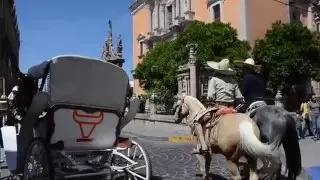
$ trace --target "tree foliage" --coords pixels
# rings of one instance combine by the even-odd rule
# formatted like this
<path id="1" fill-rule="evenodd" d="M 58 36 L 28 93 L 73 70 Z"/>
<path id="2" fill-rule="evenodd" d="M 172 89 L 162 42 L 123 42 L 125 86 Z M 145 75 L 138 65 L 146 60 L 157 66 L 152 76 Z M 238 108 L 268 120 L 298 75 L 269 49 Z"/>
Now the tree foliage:
<path id="1" fill-rule="evenodd" d="M 312 76 L 312 64 L 316 63 L 320 59 L 319 48 L 319 41 L 317 41 L 314 35 L 305 27 L 300 23 L 292 23 L 284 24 L 280 22 L 277 22 L 273 24 L 271 29 L 267 31 L 264 39 L 256 41 L 253 53 L 255 60 L 262 64 L 262 71 L 267 80 L 267 89 L 274 93 L 279 89 L 286 92 L 293 84 L 301 84 L 311 76 Z"/>
<path id="2" fill-rule="evenodd" d="M 245 59 L 248 55 L 248 51 L 250 47 L 247 41 L 240 41 L 237 37 L 237 31 L 228 24 L 218 23 L 205 23 L 197 21 L 193 21 L 182 33 L 181 32 L 175 40 L 162 42 L 159 43 L 146 54 L 141 63 L 139 63 L 135 70 L 135 78 L 139 79 L 142 85 L 146 91 L 159 93 L 159 97 L 172 99 L 172 96 L 177 93 L 177 72 L 178 66 L 188 62 L 188 53 L 189 51 L 185 45 L 194 43 L 198 44 L 197 53 L 198 63 L 202 63 L 208 61 L 219 61 L 223 58 L 229 58 L 231 61 L 235 59 Z"/>

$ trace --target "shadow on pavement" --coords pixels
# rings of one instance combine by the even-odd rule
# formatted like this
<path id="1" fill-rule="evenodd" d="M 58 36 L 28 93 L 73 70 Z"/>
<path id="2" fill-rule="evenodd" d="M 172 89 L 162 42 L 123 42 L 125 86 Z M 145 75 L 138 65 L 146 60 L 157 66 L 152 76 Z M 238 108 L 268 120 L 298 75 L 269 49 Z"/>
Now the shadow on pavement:
<path id="1" fill-rule="evenodd" d="M 210 179 L 215 180 L 227 180 L 229 179 L 225 177 L 217 174 L 210 173 L 209 176 Z M 196 177 L 200 177 L 198 178 L 201 179 L 202 175 L 200 174 L 196 174 Z"/>
<path id="2" fill-rule="evenodd" d="M 163 178 L 159 176 L 154 176 L 149 180 L 163 180 Z"/>
<path id="3" fill-rule="evenodd" d="M 215 174 L 210 174 L 209 177 L 213 180 L 228 180 L 228 178 Z"/>

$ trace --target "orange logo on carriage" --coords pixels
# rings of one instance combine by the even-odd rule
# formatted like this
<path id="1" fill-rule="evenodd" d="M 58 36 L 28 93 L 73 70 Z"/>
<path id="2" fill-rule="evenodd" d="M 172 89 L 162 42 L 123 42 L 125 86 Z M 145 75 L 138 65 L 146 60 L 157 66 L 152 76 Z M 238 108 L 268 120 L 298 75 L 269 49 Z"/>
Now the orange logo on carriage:
<path id="1" fill-rule="evenodd" d="M 82 111 L 73 110 L 73 120 L 78 124 L 80 128 L 81 136 L 78 140 L 77 138 L 77 142 L 89 142 L 93 140 L 94 139 L 90 138 L 96 127 L 99 124 L 103 121 L 104 117 L 104 113 L 102 112 L 95 113 L 91 114 L 85 113 Z"/>

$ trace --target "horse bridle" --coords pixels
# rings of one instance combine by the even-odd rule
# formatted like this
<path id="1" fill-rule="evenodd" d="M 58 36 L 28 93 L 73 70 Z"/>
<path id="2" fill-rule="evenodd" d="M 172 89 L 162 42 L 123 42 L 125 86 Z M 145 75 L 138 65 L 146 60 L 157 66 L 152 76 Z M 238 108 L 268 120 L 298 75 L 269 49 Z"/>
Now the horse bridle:
<path id="1" fill-rule="evenodd" d="M 182 101 L 180 103 L 176 105 L 175 109 L 175 113 L 178 107 L 179 108 L 178 113 L 178 115 L 179 117 L 182 109 L 182 106 L 185 106 L 186 107 L 188 111 L 190 111 L 189 107 L 185 105 L 187 104 L 184 103 L 184 98 L 186 97 L 183 97 L 181 98 L 177 101 Z"/>

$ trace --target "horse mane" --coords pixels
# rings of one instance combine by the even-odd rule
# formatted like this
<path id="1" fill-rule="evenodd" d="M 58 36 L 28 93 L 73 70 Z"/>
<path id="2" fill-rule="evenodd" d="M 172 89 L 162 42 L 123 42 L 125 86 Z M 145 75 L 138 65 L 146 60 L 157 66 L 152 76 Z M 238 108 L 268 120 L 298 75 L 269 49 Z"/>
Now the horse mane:
<path id="1" fill-rule="evenodd" d="M 197 98 L 190 96 L 185 96 L 184 99 L 185 102 L 187 100 L 188 103 L 189 101 L 193 103 L 191 104 L 196 104 L 197 105 L 201 108 L 206 108 Z"/>

